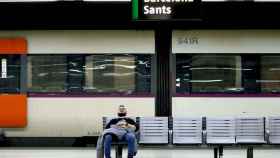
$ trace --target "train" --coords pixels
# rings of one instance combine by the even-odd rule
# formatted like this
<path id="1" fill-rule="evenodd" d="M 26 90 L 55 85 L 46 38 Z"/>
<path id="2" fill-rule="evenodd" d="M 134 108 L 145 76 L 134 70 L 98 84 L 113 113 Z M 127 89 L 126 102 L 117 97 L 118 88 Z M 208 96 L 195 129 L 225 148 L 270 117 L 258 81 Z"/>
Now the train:
<path id="1" fill-rule="evenodd" d="M 156 70 L 155 59 L 155 33 L 151 30 L 38 30 L 36 31 L 0 31 L 0 47 L 3 39 L 10 40 L 10 48 L 14 49 L 20 45 L 17 41 L 25 43 L 24 53 L 1 53 L 0 57 L 1 65 L 1 84 L 1 99 L 10 96 L 24 95 L 24 101 L 19 105 L 9 105 L 2 101 L 1 106 L 7 114 L 7 118 L 0 120 L 1 124 L 18 123 L 5 128 L 6 137 L 27 138 L 59 138 L 97 136 L 102 132 L 102 116 L 115 117 L 119 105 L 125 105 L 128 109 L 128 116 L 151 117 L 156 116 L 157 105 L 155 99 Z M 279 79 L 280 61 L 279 49 L 280 31 L 276 30 L 172 30 L 171 70 L 170 74 L 172 79 L 170 89 L 172 96 L 172 117 L 198 117 L 209 116 L 218 117 L 241 116 L 276 116 L 280 114 L 279 101 L 280 80 Z M 17 100 L 14 96 L 12 104 L 17 104 Z"/>

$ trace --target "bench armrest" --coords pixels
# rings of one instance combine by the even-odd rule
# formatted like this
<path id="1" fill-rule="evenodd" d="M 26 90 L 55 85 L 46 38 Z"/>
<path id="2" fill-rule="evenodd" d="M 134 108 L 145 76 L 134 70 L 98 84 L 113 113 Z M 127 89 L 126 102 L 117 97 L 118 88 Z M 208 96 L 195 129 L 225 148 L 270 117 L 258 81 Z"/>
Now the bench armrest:
<path id="1" fill-rule="evenodd" d="M 207 131 L 206 130 L 202 130 L 202 143 L 205 144 L 207 143 Z"/>
<path id="2" fill-rule="evenodd" d="M 270 131 L 267 129 L 265 131 L 265 136 L 264 134 L 265 138 L 264 138 L 266 142 L 270 143 L 269 139 L 270 135 Z"/>

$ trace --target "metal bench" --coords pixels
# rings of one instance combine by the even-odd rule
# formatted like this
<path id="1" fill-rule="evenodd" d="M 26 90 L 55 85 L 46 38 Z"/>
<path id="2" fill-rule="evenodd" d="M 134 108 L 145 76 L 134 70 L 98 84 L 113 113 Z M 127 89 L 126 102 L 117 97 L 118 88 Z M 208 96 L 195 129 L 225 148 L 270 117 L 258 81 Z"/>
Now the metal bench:
<path id="1" fill-rule="evenodd" d="M 139 143 L 142 144 L 168 144 L 169 135 L 168 134 L 168 117 L 140 117 L 139 120 L 140 134 L 140 138 Z"/>
<path id="2" fill-rule="evenodd" d="M 112 145 L 115 146 L 116 156 L 116 158 L 122 158 L 122 154 L 123 148 L 126 144 L 127 146 L 127 142 L 123 141 L 114 141 L 113 140 Z M 109 122 L 111 120 L 117 117 L 104 117 L 102 118 L 103 122 L 103 128 L 104 130 L 106 126 Z M 132 119 L 136 122 L 138 122 L 137 120 L 139 119 L 136 117 L 129 117 Z"/>
<path id="3" fill-rule="evenodd" d="M 238 117 L 240 118 L 236 118 L 236 142 L 240 144 L 262 144 L 266 143 L 265 138 L 264 122 L 265 118 L 263 117 Z"/>
<path id="4" fill-rule="evenodd" d="M 139 138 L 138 142 L 141 144 L 168 144 L 168 117 L 145 117 L 135 118 L 134 116 L 134 118 L 139 124 Z M 122 156 L 122 150 L 125 145 L 127 145 L 127 143 L 123 141 L 119 141 L 117 142 L 113 142 L 112 145 L 116 146 L 116 158 L 121 158 Z M 103 128 L 105 128 L 106 124 L 112 119 L 116 117 L 103 117 Z"/>
<path id="5" fill-rule="evenodd" d="M 280 116 L 276 117 L 269 117 L 267 118 L 266 129 L 268 136 L 268 142 L 271 144 L 280 144 Z"/>
<path id="6" fill-rule="evenodd" d="M 206 118 L 206 143 L 212 145 L 216 145 L 218 146 L 214 148 L 214 158 L 218 158 L 217 157 L 221 158 L 223 155 L 223 146 L 226 145 L 231 145 L 236 143 L 235 136 L 235 118 L 230 117 L 228 118 L 221 118 L 215 117 L 217 118 Z"/>
<path id="7" fill-rule="evenodd" d="M 214 158 L 223 157 L 223 146 L 227 145 L 240 146 L 245 146 L 247 149 L 247 158 L 253 158 L 253 146 L 267 143 L 265 135 L 265 128 L 268 132 L 269 144 L 280 144 L 280 116 L 278 117 L 268 117 L 265 122 L 265 117 L 239 117 L 235 118 L 231 117 L 217 117 L 195 118 L 181 118 L 175 117 L 169 120 L 168 117 L 141 117 L 136 119 L 139 124 L 139 144 L 147 145 L 152 144 L 169 144 L 171 139 L 174 145 L 201 145 L 205 144 L 214 146 Z M 122 157 L 122 149 L 126 142 L 114 142 L 114 145 L 117 145 L 116 156 L 118 158 Z M 106 124 L 111 118 L 103 119 L 103 128 Z M 172 132 L 172 136 L 168 134 Z"/>
<path id="8" fill-rule="evenodd" d="M 202 144 L 202 118 L 180 118 L 174 117 L 172 121 L 173 130 L 172 135 L 172 144 Z"/>
<path id="9" fill-rule="evenodd" d="M 247 158 L 253 158 L 253 147 L 249 145 L 259 144 L 263 144 L 266 143 L 265 136 L 265 128 L 264 130 L 265 124 L 265 118 L 263 117 L 238 117 L 240 118 L 236 118 L 236 142 L 239 144 L 246 144 L 248 145 L 247 150 Z"/>
<path id="10" fill-rule="evenodd" d="M 206 135 L 207 133 L 206 142 L 208 144 L 234 144 L 236 143 L 235 138 L 235 119 L 233 118 L 206 118 Z"/>

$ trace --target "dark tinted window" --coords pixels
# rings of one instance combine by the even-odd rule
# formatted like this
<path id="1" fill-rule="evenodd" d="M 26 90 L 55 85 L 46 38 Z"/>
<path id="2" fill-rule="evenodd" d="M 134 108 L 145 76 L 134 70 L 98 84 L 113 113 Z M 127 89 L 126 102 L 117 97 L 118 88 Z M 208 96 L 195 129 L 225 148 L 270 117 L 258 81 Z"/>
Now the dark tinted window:
<path id="1" fill-rule="evenodd" d="M 135 56 L 137 55 L 92 55 L 86 57 L 85 84 L 85 90 L 88 92 L 116 92 L 129 93 L 127 94 L 138 92 L 150 92 L 151 76 L 151 61 L 149 56 L 141 55 Z"/>
<path id="2" fill-rule="evenodd" d="M 272 55 L 270 56 L 261 56 L 260 65 L 260 79 L 256 81 L 260 84 L 260 85 L 262 93 L 263 92 L 276 93 L 280 92 L 280 56 Z"/>
<path id="3" fill-rule="evenodd" d="M 28 58 L 28 84 L 29 92 L 65 92 L 69 93 L 73 92 L 86 93 L 122 93 L 126 94 L 141 93 L 150 93 L 151 81 L 151 55 L 30 55 Z"/>
<path id="4" fill-rule="evenodd" d="M 1 72 L 0 77 L 0 93 L 19 93 L 20 91 L 20 55 L 0 55 L 0 68 Z"/>
<path id="5" fill-rule="evenodd" d="M 28 56 L 28 87 L 29 91 L 34 92 L 66 92 L 67 90 L 67 74 L 68 76 L 67 66 L 68 64 L 65 55 L 41 55 L 35 56 Z"/>
<path id="6" fill-rule="evenodd" d="M 243 91 L 242 82 L 242 69 L 241 56 L 237 55 L 177 55 L 176 60 L 176 86 L 177 92 L 184 93 L 213 93 L 217 92 L 234 93 L 238 92 Z"/>

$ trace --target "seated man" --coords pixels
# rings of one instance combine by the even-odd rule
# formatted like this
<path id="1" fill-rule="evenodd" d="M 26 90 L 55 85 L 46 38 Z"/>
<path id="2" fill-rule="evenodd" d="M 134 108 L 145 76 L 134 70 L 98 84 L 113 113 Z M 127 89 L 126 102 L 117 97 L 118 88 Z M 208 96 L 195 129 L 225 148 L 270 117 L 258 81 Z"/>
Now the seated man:
<path id="1" fill-rule="evenodd" d="M 127 113 L 127 110 L 124 105 L 120 105 L 118 111 L 118 117 L 114 119 L 110 120 L 110 122 L 106 125 L 105 130 L 104 132 L 108 134 L 104 134 L 103 143 L 104 141 L 104 148 L 105 158 L 111 158 L 111 145 L 113 140 L 126 141 L 128 145 L 128 158 L 133 158 L 133 157 L 136 153 L 137 144 L 135 134 L 136 131 L 138 131 L 139 127 L 134 120 L 128 117 L 126 117 Z"/>

